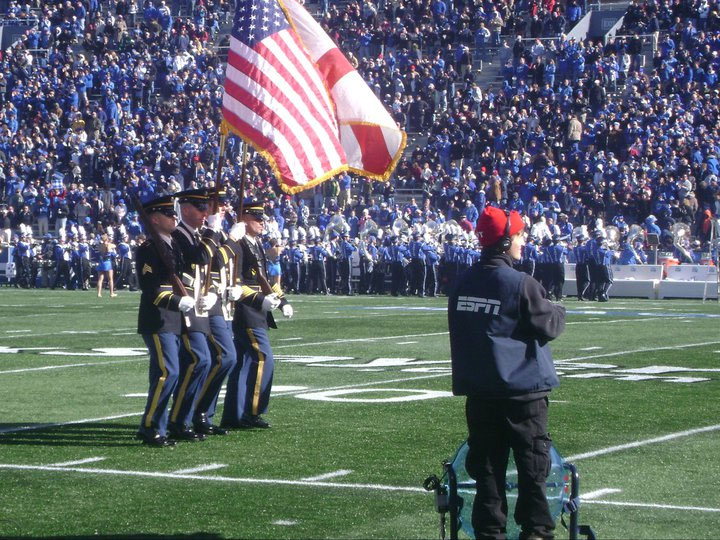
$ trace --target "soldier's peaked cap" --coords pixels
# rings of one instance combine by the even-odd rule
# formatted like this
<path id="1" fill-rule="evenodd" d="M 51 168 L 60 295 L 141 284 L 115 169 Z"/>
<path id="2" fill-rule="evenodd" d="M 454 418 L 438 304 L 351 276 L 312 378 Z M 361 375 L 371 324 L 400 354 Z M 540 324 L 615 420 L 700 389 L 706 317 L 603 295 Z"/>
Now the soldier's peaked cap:
<path id="1" fill-rule="evenodd" d="M 175 193 L 175 197 L 177 198 L 180 203 L 190 203 L 198 205 L 206 205 L 209 201 L 209 194 L 207 188 L 200 188 L 198 189 L 194 189 L 186 190 Z"/>
<path id="2" fill-rule="evenodd" d="M 258 217 L 262 217 L 264 214 L 264 206 L 262 202 L 254 198 L 246 198 L 243 202 L 243 209 L 242 213 Z"/>
<path id="3" fill-rule="evenodd" d="M 147 201 L 143 204 L 143 208 L 146 212 L 167 211 L 169 210 L 174 211 L 174 195 L 164 195 Z"/>

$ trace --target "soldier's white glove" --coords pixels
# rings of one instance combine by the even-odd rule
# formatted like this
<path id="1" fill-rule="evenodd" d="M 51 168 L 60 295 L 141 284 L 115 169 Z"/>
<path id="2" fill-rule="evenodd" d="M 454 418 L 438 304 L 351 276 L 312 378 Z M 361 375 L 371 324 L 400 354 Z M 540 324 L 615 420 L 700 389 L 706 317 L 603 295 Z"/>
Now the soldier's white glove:
<path id="1" fill-rule="evenodd" d="M 285 304 L 282 308 L 282 313 L 285 318 L 290 319 L 293 317 L 294 311 L 291 305 L 289 304 Z"/>
<path id="2" fill-rule="evenodd" d="M 263 298 L 262 309 L 264 312 L 268 312 L 278 308 L 281 302 L 276 293 L 273 293 Z"/>
<path id="3" fill-rule="evenodd" d="M 240 286 L 232 286 L 227 289 L 227 294 L 228 300 L 233 301 L 239 301 L 242 296 L 242 287 Z"/>
<path id="4" fill-rule="evenodd" d="M 218 213 L 208 216 L 207 221 L 207 226 L 217 233 L 221 230 L 222 222 L 222 218 L 220 214 L 221 213 Z"/>
<path id="5" fill-rule="evenodd" d="M 232 240 L 237 242 L 242 239 L 245 235 L 246 230 L 245 229 L 245 223 L 239 222 L 234 224 L 231 228 L 229 232 L 229 236 Z"/>
<path id="6" fill-rule="evenodd" d="M 178 307 L 182 313 L 187 313 L 192 310 L 195 306 L 195 298 L 188 296 L 184 296 L 180 299 Z"/>
<path id="7" fill-rule="evenodd" d="M 209 292 L 208 294 L 199 298 L 198 305 L 198 310 L 205 312 L 210 310 L 214 306 L 217 301 L 218 297 L 216 293 Z"/>

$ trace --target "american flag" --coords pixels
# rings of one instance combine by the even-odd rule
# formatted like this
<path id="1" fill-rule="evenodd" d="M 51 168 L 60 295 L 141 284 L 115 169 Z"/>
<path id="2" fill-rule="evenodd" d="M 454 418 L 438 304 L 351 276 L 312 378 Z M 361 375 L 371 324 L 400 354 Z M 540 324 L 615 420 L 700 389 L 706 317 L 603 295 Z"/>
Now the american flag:
<path id="1" fill-rule="evenodd" d="M 223 113 L 232 130 L 253 144 L 269 161 L 282 185 L 287 189 L 316 183 L 348 168 L 345 153 L 340 143 L 333 104 L 317 69 L 309 59 L 277 0 L 239 0 L 231 33 L 223 103 Z"/>
<path id="2" fill-rule="evenodd" d="M 303 7 L 294 0 L 239 0 L 231 33 L 223 103 L 223 117 L 232 131 L 250 143 L 268 159 L 280 184 L 285 191 L 293 193 L 312 186 L 346 169 L 377 179 L 388 179 L 405 146 L 405 136 L 377 98 L 324 31 Z"/>

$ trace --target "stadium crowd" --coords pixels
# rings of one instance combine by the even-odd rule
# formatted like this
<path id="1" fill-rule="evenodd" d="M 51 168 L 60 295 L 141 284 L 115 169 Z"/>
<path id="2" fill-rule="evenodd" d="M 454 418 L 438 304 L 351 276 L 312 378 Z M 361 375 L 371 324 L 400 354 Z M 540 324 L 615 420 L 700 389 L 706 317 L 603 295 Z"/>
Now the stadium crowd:
<path id="1" fill-rule="evenodd" d="M 323 290 L 322 286 L 298 285 L 317 261 L 310 254 L 316 237 L 327 252 L 323 259 L 331 290 L 350 290 L 330 261 L 350 259 L 351 247 L 340 248 L 343 233 L 366 259 L 369 245 L 379 249 L 373 265 L 383 267 L 394 292 L 436 293 L 438 282 L 451 282 L 446 272 L 423 289 L 408 270 L 392 272 L 392 264 L 421 268 L 412 258 L 391 251 L 410 252 L 413 232 L 437 256 L 440 268 L 459 268 L 477 257 L 471 233 L 482 210 L 488 204 L 522 212 L 541 255 L 550 243 L 584 241 L 603 226 L 598 217 L 626 234 L 635 223 L 673 250 L 673 225 L 685 222 L 698 244 L 682 248 L 709 251 L 714 218 L 720 215 L 719 159 L 720 69 L 720 11 L 715 1 L 633 1 L 627 11 L 621 37 L 603 41 L 569 39 L 566 34 L 583 14 L 583 6 L 575 0 L 476 2 L 433 0 L 366 2 L 320 3 L 320 21 L 393 114 L 415 139 L 387 184 L 343 173 L 307 194 L 283 195 L 261 157 L 250 157 L 247 193 L 239 194 L 241 142 L 230 137 L 221 175 L 232 200 L 245 195 L 264 201 L 272 240 L 292 290 Z M 49 286 L 85 287 L 101 250 L 112 252 L 118 285 L 133 285 L 131 256 L 143 232 L 130 202 L 130 192 L 146 198 L 212 184 L 216 175 L 224 66 L 221 47 L 233 7 L 227 0 L 201 0 L 184 3 L 78 0 L 63 2 L 10 2 L 5 19 L 29 24 L 21 39 L 2 55 L 0 74 L 0 142 L 1 242 L 16 246 L 16 285 L 35 286 L 42 266 L 52 269 Z M 500 69 L 502 83 L 479 84 L 481 60 L 484 70 Z M 386 233 L 360 236 L 369 220 Z M 400 203 L 397 191 L 410 189 L 417 198 Z M 366 280 L 359 290 L 382 292 Z M 644 59 L 644 50 L 653 42 L 657 49 Z M 305 271 L 295 267 L 300 250 Z"/>

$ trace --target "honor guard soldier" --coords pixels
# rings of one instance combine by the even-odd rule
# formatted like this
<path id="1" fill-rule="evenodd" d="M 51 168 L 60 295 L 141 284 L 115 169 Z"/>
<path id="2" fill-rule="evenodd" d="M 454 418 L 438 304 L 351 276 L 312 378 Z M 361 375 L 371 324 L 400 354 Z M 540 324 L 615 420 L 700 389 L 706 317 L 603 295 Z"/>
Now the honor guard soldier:
<path id="1" fill-rule="evenodd" d="M 221 427 L 246 429 L 271 427 L 261 416 L 267 412 L 273 379 L 274 359 L 268 336 L 268 328 L 277 328 L 271 311 L 279 307 L 286 318 L 292 318 L 293 310 L 278 285 L 274 285 L 272 293 L 263 288 L 262 282 L 267 280 L 266 271 L 266 260 L 261 237 L 264 227 L 264 211 L 262 203 L 255 200 L 246 200 L 244 204 L 241 218 L 245 226 L 245 235 L 240 242 L 241 248 L 235 259 L 236 271 L 242 290 L 241 298 L 236 302 L 233 324 L 238 361 L 229 376 Z"/>
<path id="2" fill-rule="evenodd" d="M 209 205 L 209 197 L 206 189 L 194 189 L 176 193 L 175 196 L 180 204 L 180 222 L 172 234 L 180 255 L 181 278 L 190 295 L 195 299 L 196 303 L 185 319 L 181 337 L 180 360 L 180 374 L 170 415 L 170 437 L 179 440 L 195 441 L 205 439 L 204 435 L 196 433 L 193 428 L 194 410 L 211 365 L 211 355 L 208 345 L 208 337 L 211 333 L 208 312 L 217 300 L 217 295 L 210 292 L 203 294 L 203 285 L 210 268 L 210 263 L 217 247 L 217 239 L 221 221 L 218 215 L 210 216 L 208 220 L 209 227 L 201 234 L 199 230 L 206 218 Z"/>
<path id="3" fill-rule="evenodd" d="M 168 415 L 168 405 L 177 385 L 179 369 L 179 355 L 182 313 L 186 313 L 195 307 L 195 299 L 189 296 L 181 296 L 173 292 L 171 281 L 173 275 L 179 272 L 179 254 L 171 235 L 176 226 L 173 196 L 164 196 L 145 203 L 143 207 L 150 223 L 158 234 L 170 259 L 163 262 L 153 239 L 144 242 L 137 250 L 136 269 L 141 294 L 138 318 L 138 333 L 142 335 L 150 356 L 149 375 L 149 390 L 145 409 L 137 436 L 144 444 L 161 447 L 175 445 L 167 437 Z M 170 263 L 176 268 L 167 268 Z"/>
<path id="4" fill-rule="evenodd" d="M 519 214 L 487 206 L 479 219 L 477 229 L 483 247 L 482 258 L 460 280 L 449 298 L 448 315 L 451 351 L 453 394 L 467 396 L 466 415 L 469 434 L 466 469 L 476 483 L 476 494 L 471 517 L 476 538 L 505 538 L 507 519 L 506 480 L 509 452 L 513 451 L 518 477 L 518 496 L 514 518 L 521 527 L 520 538 L 552 538 L 555 525 L 546 496 L 546 481 L 551 465 L 550 453 L 551 440 L 547 432 L 548 394 L 558 383 L 548 342 L 565 330 L 565 308 L 549 301 L 543 288 L 534 278 L 513 269 L 513 261 L 520 259 L 524 238 L 524 224 Z"/>
<path id="5" fill-rule="evenodd" d="M 235 259 L 241 248 L 239 242 L 244 235 L 245 227 L 244 223 L 235 223 L 228 234 L 221 233 L 220 246 L 214 254 L 210 273 L 206 276 L 205 290 L 217 295 L 218 299 L 208 311 L 210 330 L 208 337 L 211 359 L 211 367 L 199 396 L 194 415 L 193 424 L 195 432 L 204 435 L 226 435 L 227 431 L 213 423 L 219 395 L 224 380 L 235 366 L 238 360 L 233 338 L 232 325 L 235 302 L 241 298 L 241 287 L 235 284 Z"/>

